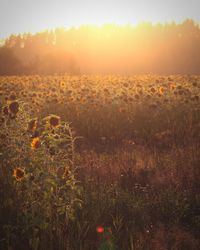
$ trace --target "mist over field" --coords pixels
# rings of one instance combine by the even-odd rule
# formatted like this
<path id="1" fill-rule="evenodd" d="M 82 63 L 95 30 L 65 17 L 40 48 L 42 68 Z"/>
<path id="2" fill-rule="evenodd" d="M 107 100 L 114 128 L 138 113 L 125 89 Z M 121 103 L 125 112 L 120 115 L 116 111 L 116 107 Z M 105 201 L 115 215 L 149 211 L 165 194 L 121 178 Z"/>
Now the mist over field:
<path id="1" fill-rule="evenodd" d="M 174 23 L 162 24 L 141 23 L 135 26 L 128 25 L 124 26 L 109 24 L 101 26 L 89 25 L 82 26 L 78 28 L 72 28 L 66 29 L 62 28 L 58 28 L 52 31 L 46 31 L 34 34 L 24 33 L 26 34 L 12 35 L 6 39 L 4 45 L 0 47 L 0 75 L 29 74 L 62 74 L 66 73 L 71 74 L 141 74 L 149 73 L 160 74 L 200 74 L 200 25 L 189 19 L 179 24 Z"/>

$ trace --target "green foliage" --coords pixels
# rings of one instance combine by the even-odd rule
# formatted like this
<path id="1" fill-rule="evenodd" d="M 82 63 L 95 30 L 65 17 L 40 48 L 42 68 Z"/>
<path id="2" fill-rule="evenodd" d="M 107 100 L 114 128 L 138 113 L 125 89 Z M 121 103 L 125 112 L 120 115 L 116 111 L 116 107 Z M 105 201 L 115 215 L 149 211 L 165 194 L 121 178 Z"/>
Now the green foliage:
<path id="1" fill-rule="evenodd" d="M 4 237 L 5 244 L 8 249 L 14 246 L 17 239 L 23 237 L 26 241 L 24 248 L 30 247 L 35 250 L 41 248 L 41 241 L 48 240 L 50 242 L 57 236 L 59 246 L 61 239 L 58 228 L 61 224 L 67 227 L 69 219 L 73 218 L 74 214 L 74 209 L 81 206 L 80 192 L 78 184 L 75 178 L 74 153 L 74 140 L 69 124 L 65 122 L 61 122 L 58 127 L 53 127 L 48 123 L 48 119 L 44 119 L 38 122 L 37 127 L 30 131 L 27 130 L 31 114 L 27 111 L 28 107 L 24 103 L 20 103 L 20 110 L 13 119 L 10 112 L 8 117 L 2 116 L 3 121 L 1 125 L 6 136 L 3 147 L 1 149 L 1 189 L 6 191 L 1 198 L 1 214 L 5 214 L 1 219 L 2 232 L 1 233 Z M 23 171 L 24 175 L 22 176 L 12 175 L 17 169 Z M 49 150 L 53 147 L 55 151 Z M 37 130 L 37 137 L 34 136 Z"/>

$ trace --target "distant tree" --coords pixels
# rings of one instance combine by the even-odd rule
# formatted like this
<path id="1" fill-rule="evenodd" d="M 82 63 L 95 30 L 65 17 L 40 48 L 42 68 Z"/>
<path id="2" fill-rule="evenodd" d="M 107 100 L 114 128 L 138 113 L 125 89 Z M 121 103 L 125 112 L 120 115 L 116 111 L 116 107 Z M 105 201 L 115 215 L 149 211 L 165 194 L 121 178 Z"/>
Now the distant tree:
<path id="1" fill-rule="evenodd" d="M 92 25 L 87 25 L 70 29 L 58 28 L 53 31 L 46 31 L 33 34 L 29 34 L 11 35 L 0 50 L 0 74 L 17 74 L 21 73 L 26 74 L 70 74 L 89 73 L 146 73 L 169 74 L 200 74 L 200 26 L 191 19 L 188 19 L 179 24 L 174 22 L 163 24 L 160 23 L 155 25 L 147 22 L 142 23 L 134 27 L 130 25 L 122 26 L 108 24 L 101 27 L 97 27 Z"/>
<path id="2" fill-rule="evenodd" d="M 20 61 L 15 55 L 12 49 L 11 48 L 1 47 L 0 50 L 0 75 L 10 75 L 19 74 L 25 71 L 25 69 Z"/>

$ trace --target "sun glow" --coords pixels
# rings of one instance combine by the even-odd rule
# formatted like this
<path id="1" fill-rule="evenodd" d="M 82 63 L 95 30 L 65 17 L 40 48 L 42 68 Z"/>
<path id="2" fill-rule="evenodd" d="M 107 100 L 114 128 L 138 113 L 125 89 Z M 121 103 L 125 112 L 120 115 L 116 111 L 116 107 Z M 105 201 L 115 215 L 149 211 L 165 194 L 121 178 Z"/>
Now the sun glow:
<path id="1" fill-rule="evenodd" d="M 33 1 L 29 0 L 20 0 L 16 1 L 8 0 L 0 0 L 0 38 L 4 38 L 12 33 L 32 32 L 36 32 L 47 29 L 53 29 L 57 27 L 75 27 L 87 24 L 102 25 L 106 23 L 109 23 L 121 25 L 129 24 L 134 25 L 144 21 L 148 21 L 153 23 L 162 22 L 181 22 L 187 18 L 191 18 L 200 23 L 200 17 L 198 12 L 199 6 L 199 0 L 182 1 L 180 0 L 142 0 L 138 1 L 134 0 L 103 0 L 99 1 L 95 0 L 42 0 L 44 1 L 38 0 Z"/>

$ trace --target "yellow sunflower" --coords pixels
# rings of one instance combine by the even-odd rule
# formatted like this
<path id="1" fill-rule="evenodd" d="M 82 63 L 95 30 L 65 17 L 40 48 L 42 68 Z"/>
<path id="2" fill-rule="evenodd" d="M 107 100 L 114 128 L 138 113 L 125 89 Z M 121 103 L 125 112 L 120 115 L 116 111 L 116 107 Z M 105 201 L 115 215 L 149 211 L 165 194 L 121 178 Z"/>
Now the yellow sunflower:
<path id="1" fill-rule="evenodd" d="M 40 138 L 38 137 L 35 138 L 34 137 L 31 143 L 31 148 L 34 149 L 34 150 L 39 148 L 41 144 Z"/>

